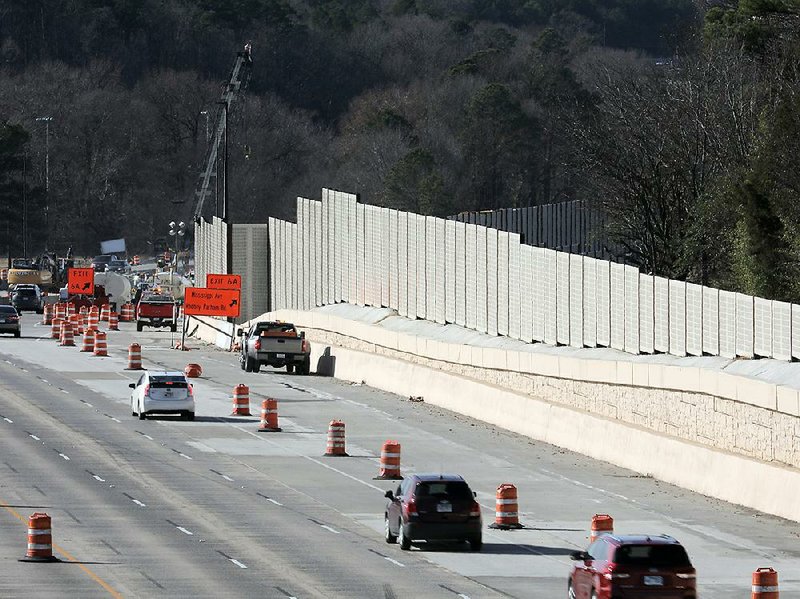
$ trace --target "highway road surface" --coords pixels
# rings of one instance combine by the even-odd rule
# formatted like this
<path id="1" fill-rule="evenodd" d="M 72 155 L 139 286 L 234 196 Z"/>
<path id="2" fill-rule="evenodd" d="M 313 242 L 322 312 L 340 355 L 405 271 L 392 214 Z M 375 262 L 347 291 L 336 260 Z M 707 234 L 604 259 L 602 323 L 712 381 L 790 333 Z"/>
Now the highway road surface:
<path id="1" fill-rule="evenodd" d="M 241 371 L 236 355 L 193 343 L 189 353 L 172 350 L 178 336 L 150 329 L 137 334 L 132 323 L 121 323 L 122 331 L 109 333 L 109 357 L 101 358 L 57 345 L 36 315 L 23 315 L 23 339 L 0 338 L 0 597 L 89 597 L 462 598 L 507 597 L 551 599 L 565 596 L 570 552 L 586 546 L 590 519 L 595 512 L 613 515 L 616 532 L 667 533 L 684 543 L 698 571 L 699 596 L 705 599 L 749 597 L 751 572 L 766 565 L 779 570 L 782 597 L 800 596 L 800 525 L 710 499 L 405 398 L 328 378 L 292 375 L 267 369 L 258 374 Z M 478 494 L 485 525 L 494 521 L 494 489 L 503 482 L 518 486 L 522 531 L 485 530 L 483 552 L 474 554 L 466 547 L 436 546 L 405 551 L 382 540 L 384 492 L 397 484 L 377 479 L 381 444 L 390 439 L 401 442 L 403 472 L 455 472 L 463 475 Z M 192 423 L 166 416 L 140 421 L 130 414 L 128 386 L 139 374 L 126 370 L 128 343 L 140 342 L 145 366 L 151 369 L 183 369 L 188 362 L 200 363 L 204 372 L 196 382 L 197 419 Z M 52 518 L 55 563 L 19 562 L 25 554 L 27 516 L 46 511 Z M 324 457 L 328 423 L 335 418 L 345 422 L 348 457 Z M 281 433 L 258 433 L 261 400 L 269 396 L 278 399 Z M 242 382 L 250 387 L 252 417 L 232 416 L 232 388 Z"/>

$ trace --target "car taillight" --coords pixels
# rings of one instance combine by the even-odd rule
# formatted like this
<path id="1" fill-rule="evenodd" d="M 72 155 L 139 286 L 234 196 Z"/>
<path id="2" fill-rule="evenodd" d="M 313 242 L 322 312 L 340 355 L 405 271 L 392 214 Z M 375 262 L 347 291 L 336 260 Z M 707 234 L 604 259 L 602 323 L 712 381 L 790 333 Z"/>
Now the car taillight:
<path id="1" fill-rule="evenodd" d="M 417 517 L 418 515 L 415 500 L 411 497 L 403 506 L 403 510 L 406 517 Z"/>
<path id="2" fill-rule="evenodd" d="M 609 571 L 603 574 L 604 578 L 608 580 L 615 580 L 626 579 L 631 577 L 630 573 L 624 572 L 618 570 L 616 565 L 612 564 L 609 568 Z"/>
<path id="3" fill-rule="evenodd" d="M 255 342 L 254 346 L 255 350 L 260 350 L 261 348 L 261 340 L 259 339 L 258 338 Z"/>
<path id="4" fill-rule="evenodd" d="M 189 396 L 193 396 L 193 389 L 192 385 L 187 385 L 188 393 Z"/>
<path id="5" fill-rule="evenodd" d="M 17 316 L 10 316 L 6 319 L 10 322 L 15 322 L 19 321 L 19 317 Z"/>
<path id="6" fill-rule="evenodd" d="M 676 577 L 682 579 L 696 579 L 696 575 L 695 571 L 690 573 L 676 573 Z"/>
<path id="7" fill-rule="evenodd" d="M 302 353 L 308 353 L 308 342 L 304 339 L 301 344 L 301 349 Z"/>
<path id="8" fill-rule="evenodd" d="M 474 518 L 476 517 L 480 517 L 481 515 L 480 505 L 476 502 L 473 502 L 469 514 L 469 516 Z"/>
<path id="9" fill-rule="evenodd" d="M 145 386 L 144 390 L 144 394 L 145 396 L 149 396 L 150 386 L 149 384 Z"/>

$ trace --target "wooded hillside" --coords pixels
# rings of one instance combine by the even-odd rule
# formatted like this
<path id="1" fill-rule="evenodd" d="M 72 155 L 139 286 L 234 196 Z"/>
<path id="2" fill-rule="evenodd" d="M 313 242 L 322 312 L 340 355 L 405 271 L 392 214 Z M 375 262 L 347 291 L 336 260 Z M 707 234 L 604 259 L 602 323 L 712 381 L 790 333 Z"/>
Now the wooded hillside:
<path id="1" fill-rule="evenodd" d="M 798 299 L 800 180 L 793 163 L 799 138 L 798 0 L 747 0 L 709 3 L 690 0 L 77 0 L 8 0 L 0 13 L 0 192 L 0 247 L 21 255 L 23 202 L 27 207 L 28 253 L 43 247 L 94 252 L 98 239 L 126 237 L 138 252 L 147 252 L 146 241 L 165 234 L 168 221 L 187 218 L 206 148 L 207 116 L 213 129 L 216 102 L 237 53 L 248 40 L 253 46 L 253 70 L 248 91 L 230 113 L 230 202 L 234 222 L 264 222 L 267 216 L 292 217 L 296 195 L 317 196 L 322 185 L 357 192 L 366 202 L 441 216 L 462 211 L 587 199 L 609 215 L 612 238 L 626 248 L 626 258 L 648 272 L 779 299 Z"/>

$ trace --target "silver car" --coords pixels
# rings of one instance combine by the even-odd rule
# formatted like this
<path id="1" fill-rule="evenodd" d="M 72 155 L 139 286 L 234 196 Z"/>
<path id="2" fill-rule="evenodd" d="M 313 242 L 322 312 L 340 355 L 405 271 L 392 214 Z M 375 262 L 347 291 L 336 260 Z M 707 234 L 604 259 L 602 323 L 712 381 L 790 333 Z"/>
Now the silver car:
<path id="1" fill-rule="evenodd" d="M 0 305 L 0 333 L 7 333 L 12 334 L 17 338 L 21 336 L 21 328 L 19 315 L 17 311 L 13 306 L 7 305 Z"/>
<path id="2" fill-rule="evenodd" d="M 132 415 L 137 416 L 143 421 L 148 415 L 163 414 L 178 414 L 189 420 L 194 420 L 195 414 L 195 404 L 192 387 L 183 372 L 176 371 L 172 372 L 168 371 L 153 372 L 145 371 L 136 383 L 129 383 L 131 390 L 130 403 Z"/>

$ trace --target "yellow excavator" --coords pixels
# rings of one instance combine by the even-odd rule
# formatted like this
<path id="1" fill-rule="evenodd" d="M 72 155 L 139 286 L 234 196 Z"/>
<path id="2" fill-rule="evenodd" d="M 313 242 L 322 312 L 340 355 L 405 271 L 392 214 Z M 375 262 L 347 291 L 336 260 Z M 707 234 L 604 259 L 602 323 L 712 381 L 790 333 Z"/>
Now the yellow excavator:
<path id="1" fill-rule="evenodd" d="M 50 253 L 42 254 L 34 259 L 24 258 L 16 258 L 12 259 L 11 267 L 8 271 L 8 282 L 9 286 L 21 284 L 36 284 L 44 291 L 57 291 L 66 284 L 68 268 L 74 265 L 74 261 L 72 257 L 72 251 L 70 247 L 66 257 L 59 258 L 56 254 Z"/>

